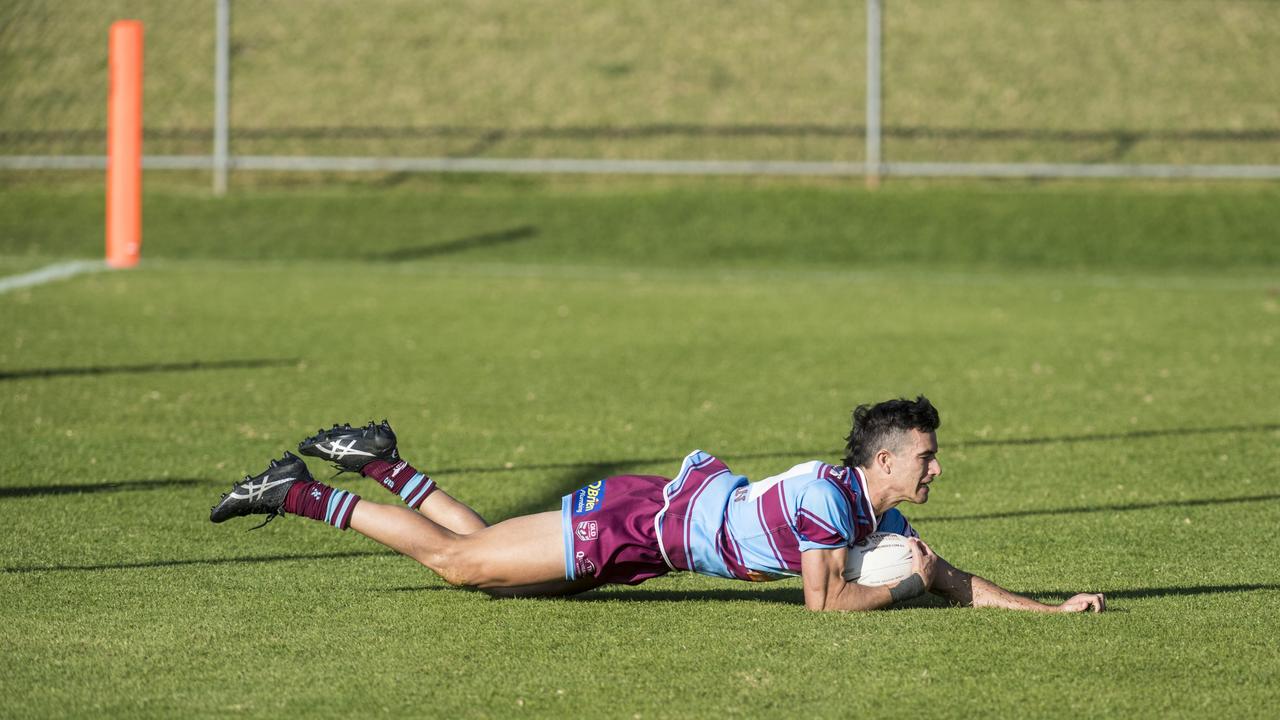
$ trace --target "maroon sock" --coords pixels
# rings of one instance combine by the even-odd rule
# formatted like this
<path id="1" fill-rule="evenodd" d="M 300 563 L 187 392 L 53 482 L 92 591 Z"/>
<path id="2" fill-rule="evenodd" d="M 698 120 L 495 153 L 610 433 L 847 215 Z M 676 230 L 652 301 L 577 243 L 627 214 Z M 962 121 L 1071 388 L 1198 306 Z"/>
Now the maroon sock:
<path id="1" fill-rule="evenodd" d="M 390 461 L 374 460 L 364 466 L 360 471 L 362 475 L 373 479 L 386 488 L 397 495 L 412 509 L 417 509 L 437 487 L 433 480 L 403 460 Z"/>
<path id="2" fill-rule="evenodd" d="M 349 527 L 354 508 L 361 498 L 350 492 L 336 489 L 315 481 L 295 483 L 289 490 L 283 505 L 283 510 L 288 513 L 298 515 L 325 522 L 344 531 Z"/>

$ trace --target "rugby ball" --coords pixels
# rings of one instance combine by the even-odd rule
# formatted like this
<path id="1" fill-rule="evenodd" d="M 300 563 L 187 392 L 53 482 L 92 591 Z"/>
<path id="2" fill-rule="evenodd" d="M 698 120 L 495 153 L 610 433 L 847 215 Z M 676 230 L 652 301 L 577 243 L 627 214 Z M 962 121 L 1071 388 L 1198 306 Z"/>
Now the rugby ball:
<path id="1" fill-rule="evenodd" d="M 909 577 L 912 572 L 912 550 L 906 536 L 890 533 L 873 533 L 861 541 L 849 547 L 842 576 L 847 581 L 869 586 L 877 586 L 891 584 Z"/>

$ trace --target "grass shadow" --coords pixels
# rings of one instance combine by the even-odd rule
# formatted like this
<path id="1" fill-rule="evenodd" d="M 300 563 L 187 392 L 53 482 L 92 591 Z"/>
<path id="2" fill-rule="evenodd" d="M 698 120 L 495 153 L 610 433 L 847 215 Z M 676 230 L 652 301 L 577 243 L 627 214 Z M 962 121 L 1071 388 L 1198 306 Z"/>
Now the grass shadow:
<path id="1" fill-rule="evenodd" d="M 1204 498 L 1136 503 L 1126 503 L 1065 508 L 1026 510 L 935 517 L 919 516 L 914 521 L 923 525 L 935 522 L 943 522 L 1000 519 L 1026 517 L 1080 514 L 1103 512 L 1124 512 L 1171 507 L 1187 507 L 1264 502 L 1280 500 L 1280 493 L 1234 497 L 1216 498 Z"/>
<path id="2" fill-rule="evenodd" d="M 1154 438 L 1275 431 L 1280 430 L 1280 423 L 1258 423 L 1260 424 L 1194 428 L 1174 428 L 1126 431 L 1126 432 L 1020 438 L 990 439 L 977 439 L 950 441 L 948 445 L 956 447 L 1011 446 L 1030 446 L 1052 444 L 1090 443 Z"/>
<path id="3" fill-rule="evenodd" d="M 540 233 L 536 227 L 525 225 L 498 231 L 468 236 L 440 243 L 418 246 L 400 248 L 371 256 L 372 260 L 386 262 L 401 262 L 424 259 L 456 254 L 472 250 L 506 245 L 535 238 Z"/>
<path id="4" fill-rule="evenodd" d="M 395 556 L 395 552 L 389 551 L 355 551 L 320 553 L 300 555 L 275 555 L 219 558 L 155 560 L 156 561 L 68 565 L 28 566 L 11 566 L 0 568 L 0 573 L 19 574 L 45 572 L 98 572 L 102 571 L 148 569 L 191 566 L 212 566 L 269 563 Z"/>
<path id="5" fill-rule="evenodd" d="M 576 470 L 536 499 L 517 506 L 506 517 L 548 510 L 564 495 L 589 482 L 615 474 L 631 472 L 637 467 L 665 464 L 674 468 L 682 461 L 683 456 L 621 458 L 606 461 L 535 463 L 520 465 L 451 467 L 434 469 L 433 474 L 438 476 L 485 473 L 507 473 L 523 471 Z M 1086 443 L 1197 435 L 1261 432 L 1280 430 L 1280 423 L 1263 423 L 1254 425 L 1133 431 L 1122 433 L 1104 433 L 1045 437 L 958 441 L 949 444 L 958 447 L 987 446 L 1016 446 L 1058 443 Z M 917 520 L 921 523 L 1101 512 L 1121 512 L 1156 508 L 1272 501 L 1280 498 L 1280 493 L 1229 498 L 1207 498 L 1037 510 L 1027 510 L 955 516 L 922 517 Z M 746 453 L 726 453 L 721 456 L 733 460 L 785 458 L 840 457 L 842 450 L 778 450 Z"/>
<path id="6" fill-rule="evenodd" d="M 176 478 L 172 479 L 160 479 L 138 480 L 91 484 L 76 484 L 33 486 L 0 487 L 0 498 L 34 497 L 143 490 L 161 490 L 177 488 L 203 487 L 227 483 L 224 481 L 202 478 Z"/>
<path id="7" fill-rule="evenodd" d="M 1280 431 L 1280 423 L 1260 423 L 1252 425 L 1142 430 L 1113 433 L 1102 433 L 1021 438 L 948 440 L 943 443 L 943 450 L 950 448 L 1025 446 L 1056 444 L 1089 443 L 1186 436 Z M 655 456 L 620 458 L 601 461 L 575 461 L 493 466 L 463 466 L 435 468 L 434 475 L 488 473 L 506 473 L 532 470 L 537 471 L 576 468 L 604 464 L 622 468 L 660 464 L 677 465 L 685 458 L 681 456 Z M 838 458 L 843 456 L 845 449 L 798 449 L 791 448 L 754 452 L 726 452 L 717 454 L 728 461 L 754 459 L 783 458 Z"/>
<path id="8" fill-rule="evenodd" d="M 233 369 L 254 369 L 297 365 L 301 360 L 297 358 L 280 359 L 243 359 L 216 361 L 196 361 L 172 363 L 156 363 L 129 365 L 68 367 L 60 368 L 37 368 L 18 370 L 0 371 L 0 381 L 71 376 L 90 376 L 120 374 L 137 374 L 171 372 L 182 372 Z"/>

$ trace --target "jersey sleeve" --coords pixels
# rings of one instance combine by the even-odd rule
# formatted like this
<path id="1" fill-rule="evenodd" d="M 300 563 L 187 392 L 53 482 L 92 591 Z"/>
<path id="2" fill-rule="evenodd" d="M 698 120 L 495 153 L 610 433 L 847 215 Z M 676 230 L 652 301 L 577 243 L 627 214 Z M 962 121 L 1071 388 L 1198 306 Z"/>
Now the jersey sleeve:
<path id="1" fill-rule="evenodd" d="M 918 538 L 919 534 L 911 525 L 902 513 L 898 509 L 894 508 L 884 513 L 877 526 L 877 532 L 883 532 L 899 534 L 911 538 Z"/>
<path id="2" fill-rule="evenodd" d="M 831 481 L 821 481 L 810 486 L 801 494 L 796 513 L 796 529 L 800 539 L 799 548 L 801 552 L 816 549 L 828 549 L 847 546 L 852 533 L 851 507 L 845 495 Z"/>

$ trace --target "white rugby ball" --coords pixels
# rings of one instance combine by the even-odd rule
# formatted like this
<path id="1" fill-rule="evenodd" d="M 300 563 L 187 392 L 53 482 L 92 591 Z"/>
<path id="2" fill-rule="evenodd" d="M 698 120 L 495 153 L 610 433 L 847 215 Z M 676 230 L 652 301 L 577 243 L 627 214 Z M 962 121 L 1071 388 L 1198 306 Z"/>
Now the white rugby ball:
<path id="1" fill-rule="evenodd" d="M 890 533 L 873 533 L 858 543 L 849 547 L 842 576 L 847 581 L 869 586 L 877 586 L 891 584 L 909 577 L 912 572 L 912 551 L 906 536 Z"/>

